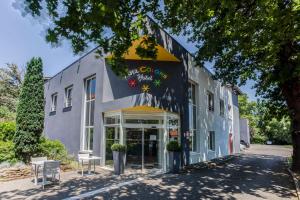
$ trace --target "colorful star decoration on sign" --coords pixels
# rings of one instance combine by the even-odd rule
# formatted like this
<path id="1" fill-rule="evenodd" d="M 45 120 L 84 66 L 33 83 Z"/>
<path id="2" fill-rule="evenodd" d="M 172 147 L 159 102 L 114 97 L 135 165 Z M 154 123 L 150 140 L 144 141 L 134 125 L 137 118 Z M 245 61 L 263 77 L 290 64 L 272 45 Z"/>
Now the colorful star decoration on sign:
<path id="1" fill-rule="evenodd" d="M 141 89 L 144 93 L 148 93 L 150 90 L 150 89 L 149 85 L 145 84 L 143 84 Z"/>
<path id="2" fill-rule="evenodd" d="M 156 87 L 160 87 L 161 83 L 161 81 L 159 80 L 154 80 L 154 86 Z"/>
<path id="3" fill-rule="evenodd" d="M 134 79 L 129 79 L 128 81 L 128 85 L 133 88 L 134 87 L 138 86 L 137 85 L 137 81 Z"/>

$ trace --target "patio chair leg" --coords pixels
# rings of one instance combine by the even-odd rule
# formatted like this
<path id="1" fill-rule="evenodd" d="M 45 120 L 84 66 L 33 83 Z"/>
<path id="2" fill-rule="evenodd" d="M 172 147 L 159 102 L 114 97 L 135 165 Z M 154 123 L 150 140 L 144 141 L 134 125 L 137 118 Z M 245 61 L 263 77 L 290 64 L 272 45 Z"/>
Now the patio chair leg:
<path id="1" fill-rule="evenodd" d="M 82 177 L 83 175 L 83 159 L 82 162 L 82 166 L 81 164 L 82 173 Z"/>

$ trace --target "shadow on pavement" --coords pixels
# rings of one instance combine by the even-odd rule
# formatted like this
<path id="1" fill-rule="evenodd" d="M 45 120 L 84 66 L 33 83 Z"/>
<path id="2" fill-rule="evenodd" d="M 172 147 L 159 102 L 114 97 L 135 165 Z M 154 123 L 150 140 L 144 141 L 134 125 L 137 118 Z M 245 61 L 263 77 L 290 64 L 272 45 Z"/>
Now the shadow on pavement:
<path id="1" fill-rule="evenodd" d="M 290 199 L 296 196 L 292 191 L 294 189 L 290 178 L 285 168 L 282 157 L 265 155 L 241 155 L 225 165 L 210 169 L 206 168 L 197 170 L 192 170 L 187 174 L 176 175 L 171 177 L 165 176 L 158 178 L 151 179 L 143 183 L 128 187 L 124 187 L 118 190 L 106 194 L 102 197 L 109 199 L 181 199 L 240 199 L 244 196 L 246 200 L 250 197 L 254 198 L 271 199 Z M 255 162 L 253 165 L 253 158 Z"/>
<path id="2" fill-rule="evenodd" d="M 246 197 L 270 199 L 290 199 L 294 197 L 293 191 L 293 185 L 284 165 L 284 158 L 279 156 L 261 155 L 253 154 L 251 155 L 242 155 L 234 158 L 229 162 L 211 169 L 206 168 L 198 169 L 191 169 L 186 173 L 175 175 L 166 174 L 150 178 L 147 178 L 143 181 L 133 185 L 127 186 L 108 192 L 99 194 L 93 198 L 106 199 L 187 199 L 239 199 L 246 195 Z M 44 190 L 37 188 L 26 190 L 21 190 L 17 189 L 10 191 L 0 193 L 0 199 L 22 199 L 26 198 L 41 199 L 60 199 L 99 189 L 118 182 L 118 178 L 110 176 L 100 177 L 95 178 L 79 178 L 64 182 L 60 186 L 54 185 L 49 185 Z M 133 180 L 134 176 L 126 179 Z"/>

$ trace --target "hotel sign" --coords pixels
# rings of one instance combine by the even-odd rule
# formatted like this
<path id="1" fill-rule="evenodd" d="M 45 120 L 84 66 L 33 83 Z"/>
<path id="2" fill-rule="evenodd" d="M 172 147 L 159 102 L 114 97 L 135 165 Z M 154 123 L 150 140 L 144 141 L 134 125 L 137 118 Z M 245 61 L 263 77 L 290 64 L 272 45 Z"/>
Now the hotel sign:
<path id="1" fill-rule="evenodd" d="M 128 82 L 128 86 L 132 88 L 136 88 L 138 87 L 140 88 L 142 92 L 146 93 L 150 92 L 151 88 L 151 85 L 157 88 L 161 87 L 163 81 L 167 79 L 168 75 L 164 72 L 161 69 L 149 66 L 144 65 L 134 69 L 130 70 L 126 79 Z"/>

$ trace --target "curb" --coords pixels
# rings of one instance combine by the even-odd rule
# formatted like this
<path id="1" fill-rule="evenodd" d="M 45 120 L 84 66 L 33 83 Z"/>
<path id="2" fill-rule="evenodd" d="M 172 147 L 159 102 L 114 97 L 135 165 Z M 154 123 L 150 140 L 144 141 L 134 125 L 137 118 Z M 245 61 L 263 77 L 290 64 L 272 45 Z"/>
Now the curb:
<path id="1" fill-rule="evenodd" d="M 288 167 L 288 170 L 291 175 L 293 179 L 294 184 L 296 188 L 296 192 L 299 200 L 300 200 L 300 187 L 299 183 L 294 174 L 294 172 L 292 172 Z"/>
<path id="2" fill-rule="evenodd" d="M 240 153 L 236 153 L 236 154 L 229 155 L 222 157 L 216 158 L 211 160 L 199 162 L 200 163 L 191 164 L 187 166 L 184 166 L 184 168 L 182 170 L 183 173 L 189 172 L 187 171 L 193 169 L 195 170 L 199 170 L 202 169 L 207 168 L 209 163 L 214 163 L 218 165 L 222 165 L 240 156 Z"/>

